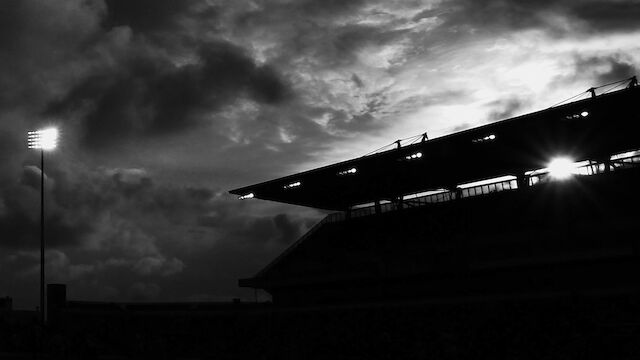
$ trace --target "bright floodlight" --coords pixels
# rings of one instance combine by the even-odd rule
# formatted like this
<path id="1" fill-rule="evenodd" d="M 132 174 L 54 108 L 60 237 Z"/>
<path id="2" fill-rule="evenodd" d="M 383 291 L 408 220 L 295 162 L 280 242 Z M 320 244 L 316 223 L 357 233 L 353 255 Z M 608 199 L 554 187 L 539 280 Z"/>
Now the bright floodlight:
<path id="1" fill-rule="evenodd" d="M 559 157 L 552 160 L 549 164 L 547 168 L 551 177 L 558 180 L 562 180 L 567 179 L 574 174 L 576 169 L 576 165 L 572 159 L 565 157 Z"/>
<path id="2" fill-rule="evenodd" d="M 58 130 L 55 128 L 42 129 L 44 130 L 32 131 L 28 132 L 28 147 L 32 149 L 52 150 L 56 148 L 57 144 L 58 136 Z"/>
<path id="3" fill-rule="evenodd" d="M 240 200 L 244 200 L 253 198 L 255 197 L 254 193 L 250 193 L 240 196 L 239 197 Z"/>

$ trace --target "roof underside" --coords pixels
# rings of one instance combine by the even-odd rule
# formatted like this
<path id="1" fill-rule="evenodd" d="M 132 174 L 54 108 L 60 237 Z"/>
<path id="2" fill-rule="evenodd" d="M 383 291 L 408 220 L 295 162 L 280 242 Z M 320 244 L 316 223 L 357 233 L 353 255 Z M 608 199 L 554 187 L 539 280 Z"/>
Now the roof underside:
<path id="1" fill-rule="evenodd" d="M 241 195 L 252 194 L 256 198 L 331 210 L 343 210 L 351 206 L 381 200 L 391 200 L 405 195 L 445 188 L 452 188 L 459 184 L 506 175 L 520 175 L 527 171 L 544 168 L 551 158 L 563 155 L 578 161 L 590 159 L 602 160 L 613 154 L 640 148 L 640 116 L 636 105 L 640 100 L 640 86 L 614 92 L 479 127 L 396 149 L 339 163 L 261 183 L 232 190 L 232 194 Z"/>

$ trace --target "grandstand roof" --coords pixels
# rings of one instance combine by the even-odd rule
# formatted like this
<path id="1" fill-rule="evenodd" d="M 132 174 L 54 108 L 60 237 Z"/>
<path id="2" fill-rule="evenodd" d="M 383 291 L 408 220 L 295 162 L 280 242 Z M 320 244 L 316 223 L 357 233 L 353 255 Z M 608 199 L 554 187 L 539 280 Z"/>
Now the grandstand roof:
<path id="1" fill-rule="evenodd" d="M 546 167 L 551 158 L 565 155 L 576 161 L 608 159 L 610 155 L 640 148 L 640 113 L 636 105 L 640 102 L 640 86 L 633 86 L 626 89 L 601 95 L 505 120 L 387 151 L 346 161 L 261 183 L 232 190 L 231 194 L 331 210 L 344 210 L 351 206 L 381 200 L 391 200 L 405 195 L 446 188 L 452 188 L 460 184 L 507 175 L 519 175 L 525 172 Z"/>

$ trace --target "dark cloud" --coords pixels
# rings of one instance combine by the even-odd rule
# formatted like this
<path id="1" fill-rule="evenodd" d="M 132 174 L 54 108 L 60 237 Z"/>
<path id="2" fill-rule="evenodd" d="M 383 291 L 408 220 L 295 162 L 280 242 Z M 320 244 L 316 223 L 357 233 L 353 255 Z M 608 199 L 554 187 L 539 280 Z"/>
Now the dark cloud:
<path id="1" fill-rule="evenodd" d="M 115 184 L 115 188 L 125 196 L 129 197 L 134 196 L 152 188 L 153 187 L 153 183 L 151 179 L 143 174 L 139 175 L 133 174 L 134 179 L 132 180 L 130 175 L 125 172 L 116 172 L 112 177 Z"/>
<path id="2" fill-rule="evenodd" d="M 474 124 L 468 123 L 463 123 L 456 126 L 451 129 L 451 133 L 459 132 L 470 128 L 474 127 Z"/>
<path id="3" fill-rule="evenodd" d="M 33 109 L 41 104 L 68 74 L 60 72 L 62 67 L 74 63 L 78 57 L 78 52 L 84 42 L 98 33 L 96 23 L 102 9 L 98 0 L 68 0 L 63 7 L 56 3 L 37 0 L 8 0 L 1 3 L 0 10 L 0 68 L 2 72 L 0 79 L 0 109 L 14 109 L 27 106 Z"/>
<path id="4" fill-rule="evenodd" d="M 175 187 L 164 185 L 155 185 L 151 177 L 143 170 L 139 169 L 115 169 L 93 174 L 89 178 L 73 180 L 68 180 L 58 175 L 53 192 L 53 196 L 57 203 L 68 211 L 87 211 L 96 222 L 107 211 L 124 219 L 134 219 L 149 218 L 153 221 L 161 221 L 166 224 L 195 225 L 198 217 L 210 209 L 210 202 L 214 195 L 210 189 L 193 188 L 185 186 Z M 141 223 L 136 225 L 145 225 Z"/>
<path id="5" fill-rule="evenodd" d="M 573 70 L 561 75 L 554 80 L 553 85 L 561 85 L 577 81 L 583 82 L 587 79 L 591 79 L 588 85 L 593 86 L 597 86 L 607 84 L 618 81 L 624 80 L 638 74 L 638 65 L 634 63 L 633 59 L 617 52 L 616 54 L 597 56 L 584 56 L 580 54 L 574 54 L 573 59 Z"/>
<path id="6" fill-rule="evenodd" d="M 194 1 L 188 0 L 138 0 L 134 1 L 126 0 L 105 0 L 107 7 L 107 13 L 103 24 L 108 28 L 116 26 L 128 26 L 134 30 L 143 32 L 160 30 L 167 31 L 177 25 L 178 17 L 183 14 L 193 5 Z"/>
<path id="7" fill-rule="evenodd" d="M 20 137 L 11 131 L 0 130 L 0 186 L 10 183 L 15 175 L 14 170 L 18 168 L 16 163 L 16 159 L 24 150 L 25 143 L 20 141 Z"/>
<path id="8" fill-rule="evenodd" d="M 40 205 L 39 190 L 17 185 L 5 188 L 0 197 L 3 207 L 0 213 L 0 232 L 1 236 L 0 247 L 7 249 L 35 249 L 39 247 L 40 232 L 40 222 L 39 211 Z M 51 246 L 62 248 L 76 246 L 82 243 L 84 237 L 92 231 L 92 224 L 83 217 L 74 219 L 59 211 L 49 204 L 47 204 L 45 215 L 46 242 Z M 45 197 L 49 198 L 50 193 Z"/>
<path id="9" fill-rule="evenodd" d="M 135 301 L 148 301 L 157 299 L 157 298 L 161 291 L 160 285 L 154 283 L 136 282 L 129 289 L 129 298 Z"/>
<path id="10" fill-rule="evenodd" d="M 257 4 L 250 10 L 241 12 L 235 19 L 236 24 L 241 27 L 254 26 L 265 23 L 277 18 L 293 21 L 301 19 L 308 21 L 320 21 L 331 20 L 342 15 L 354 13 L 364 5 L 367 4 L 367 0 L 353 0 L 349 1 L 337 0 L 289 0 L 291 1 L 273 2 L 264 2 Z"/>
<path id="11" fill-rule="evenodd" d="M 343 17 L 358 16 L 358 11 L 366 1 L 340 1 L 328 4 L 317 0 L 281 4 L 274 3 L 255 10 L 242 12 L 235 17 L 234 31 L 247 37 L 261 37 L 263 29 L 268 28 L 271 33 L 278 38 L 278 51 L 273 53 L 273 61 L 285 67 L 290 65 L 294 59 L 301 60 L 320 69 L 336 70 L 346 66 L 356 64 L 360 61 L 357 56 L 359 51 L 368 46 L 380 46 L 397 42 L 411 30 L 405 29 L 397 29 L 392 26 L 378 26 L 359 23 L 355 20 L 349 21 L 338 21 Z"/>
<path id="12" fill-rule="evenodd" d="M 518 112 L 522 110 L 527 104 L 527 102 L 520 98 L 514 98 L 499 100 L 489 103 L 488 106 L 492 108 L 488 116 L 488 121 L 495 121 L 502 120 L 518 115 Z"/>
<path id="13" fill-rule="evenodd" d="M 199 225 L 217 229 L 231 229 L 234 238 L 243 240 L 243 242 L 265 244 L 271 243 L 288 244 L 297 239 L 301 234 L 301 230 L 307 227 L 309 218 L 299 218 L 283 213 L 273 216 L 263 216 L 243 218 L 239 218 L 222 209 L 218 208 L 214 213 L 200 217 L 198 221 Z"/>
<path id="14" fill-rule="evenodd" d="M 30 187 L 39 191 L 40 187 L 41 177 L 41 171 L 38 167 L 32 166 L 25 166 L 22 175 L 20 179 L 20 184 Z"/>
<path id="15" fill-rule="evenodd" d="M 612 1 L 577 1 L 573 2 L 570 10 L 573 16 L 587 23 L 591 30 L 607 32 L 616 31 L 626 31 L 640 29 L 640 23 L 638 20 L 640 17 L 640 3 L 635 0 L 616 0 Z"/>
<path id="16" fill-rule="evenodd" d="M 224 106 L 233 104 L 239 97 L 248 97 L 262 104 L 277 104 L 286 100 L 291 93 L 284 79 L 273 69 L 266 65 L 258 65 L 240 48 L 225 42 L 216 42 L 201 46 L 196 63 L 178 66 L 168 60 L 143 52 L 124 62 L 122 66 L 108 73 L 91 75 L 71 90 L 64 98 L 50 104 L 48 114 L 57 115 L 78 111 L 83 120 L 84 144 L 90 147 L 104 147 L 127 137 L 165 134 L 187 129 L 197 124 L 202 114 L 218 111 Z"/>
<path id="17" fill-rule="evenodd" d="M 576 56 L 575 71 L 577 75 L 587 74 L 595 77 L 596 84 L 599 85 L 610 83 L 616 81 L 623 80 L 637 74 L 637 70 L 636 66 L 631 59 L 627 59 L 621 55 L 612 55 L 608 56 L 598 56 L 588 57 Z"/>
<path id="18" fill-rule="evenodd" d="M 535 1 L 521 0 L 513 0 L 509 1 L 497 0 L 453 0 L 444 2 L 436 9 L 430 10 L 428 14 L 424 14 L 420 17 L 431 16 L 437 16 L 445 21 L 442 26 L 448 28 L 488 29 L 495 28 L 524 29 L 545 25 L 545 16 L 544 12 L 560 6 L 559 2 L 550 0 Z"/>
<path id="19" fill-rule="evenodd" d="M 3 2 L 2 7 L 0 7 L 0 47 L 3 51 L 14 52 L 18 50 L 23 44 L 16 40 L 19 38 L 20 34 L 26 26 L 24 22 L 28 11 L 27 8 L 27 2 L 19 0 L 8 0 Z"/>
<path id="20" fill-rule="evenodd" d="M 281 234 L 277 240 L 282 243 L 289 244 L 296 240 L 300 235 L 300 224 L 295 222 L 286 214 L 277 214 L 273 219 L 276 228 Z"/>
<path id="21" fill-rule="evenodd" d="M 417 18 L 436 16 L 445 20 L 444 27 L 449 28 L 481 30 L 507 29 L 516 30 L 538 28 L 557 33 L 566 33 L 566 26 L 584 25 L 584 31 L 626 31 L 640 28 L 640 23 L 636 20 L 640 15 L 640 4 L 634 0 L 600 1 L 601 0 L 583 1 L 566 0 L 562 1 L 543 0 L 539 1 L 517 0 L 454 0 L 443 2 L 438 8 L 429 10 Z M 564 21 L 558 21 L 558 16 L 564 17 Z"/>
<path id="22" fill-rule="evenodd" d="M 284 214 L 255 216 L 247 203 L 208 188 L 159 184 L 143 169 L 107 169 L 71 174 L 53 164 L 47 178 L 46 209 L 47 270 L 51 280 L 64 282 L 77 289 L 76 295 L 91 299 L 156 299 L 160 296 L 182 299 L 203 290 L 202 282 L 209 279 L 231 296 L 237 296 L 236 281 L 242 275 L 238 272 L 255 271 L 260 264 L 297 238 L 313 219 L 307 216 Z M 35 186 L 40 174 L 37 168 L 27 165 L 22 176 L 0 194 L 0 248 L 16 255 L 10 258 L 0 258 L 0 263 L 5 263 L 5 278 L 18 277 L 35 278 L 37 274 L 39 239 L 39 187 Z M 165 288 L 174 289 L 194 275 L 193 271 L 211 272 L 197 275 L 201 285 L 167 294 Z M 223 263 L 224 277 L 209 270 L 218 267 L 211 261 Z M 252 258 L 250 262 L 226 261 L 240 256 Z"/>
<path id="23" fill-rule="evenodd" d="M 364 83 L 361 78 L 356 75 L 357 74 L 352 74 L 351 80 L 352 80 L 355 85 L 359 88 L 363 88 L 364 87 Z"/>
<path id="24" fill-rule="evenodd" d="M 408 32 L 408 30 L 394 30 L 382 28 L 374 26 L 360 25 L 345 25 L 333 30 L 335 35 L 331 42 L 339 53 L 344 54 L 350 54 L 363 47 L 369 45 L 384 45 L 392 42 Z"/>
<path id="25" fill-rule="evenodd" d="M 300 11 L 305 14 L 309 14 L 315 16 L 333 16 L 347 12 L 352 12 L 358 9 L 366 3 L 366 0 L 354 0 L 350 1 L 334 0 L 303 0 L 301 1 L 293 1 L 287 4 L 288 6 L 292 6 L 293 11 Z"/>

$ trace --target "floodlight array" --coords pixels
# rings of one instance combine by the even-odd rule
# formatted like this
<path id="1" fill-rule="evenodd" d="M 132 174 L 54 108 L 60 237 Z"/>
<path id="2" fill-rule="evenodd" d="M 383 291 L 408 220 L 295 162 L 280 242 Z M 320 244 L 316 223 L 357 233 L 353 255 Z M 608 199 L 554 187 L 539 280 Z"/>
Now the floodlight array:
<path id="1" fill-rule="evenodd" d="M 33 149 L 52 150 L 56 148 L 58 139 L 58 130 L 55 128 L 42 129 L 44 130 L 31 131 L 27 133 L 28 137 L 28 148 Z"/>

